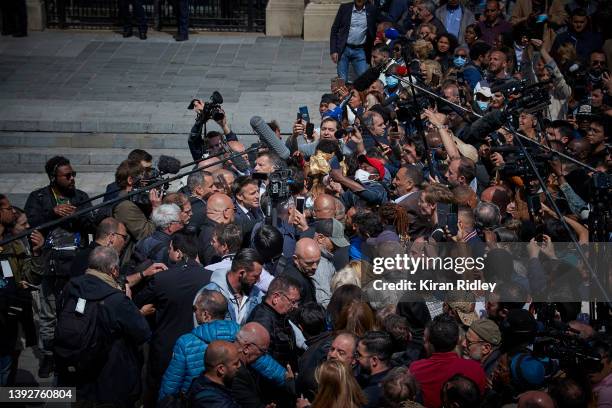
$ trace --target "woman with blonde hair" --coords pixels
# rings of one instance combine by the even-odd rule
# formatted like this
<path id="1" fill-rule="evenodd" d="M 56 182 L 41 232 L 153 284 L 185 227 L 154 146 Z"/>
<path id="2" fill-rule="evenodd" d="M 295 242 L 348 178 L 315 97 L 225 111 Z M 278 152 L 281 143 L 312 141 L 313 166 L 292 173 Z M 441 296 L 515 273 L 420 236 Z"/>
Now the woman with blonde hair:
<path id="1" fill-rule="evenodd" d="M 347 365 L 337 360 L 324 361 L 315 371 L 315 378 L 319 388 L 312 404 L 307 400 L 303 398 L 299 398 L 296 404 L 296 408 L 303 408 L 307 407 L 316 408 L 359 408 L 365 406 L 367 402 L 366 396 L 358 384 Z"/>

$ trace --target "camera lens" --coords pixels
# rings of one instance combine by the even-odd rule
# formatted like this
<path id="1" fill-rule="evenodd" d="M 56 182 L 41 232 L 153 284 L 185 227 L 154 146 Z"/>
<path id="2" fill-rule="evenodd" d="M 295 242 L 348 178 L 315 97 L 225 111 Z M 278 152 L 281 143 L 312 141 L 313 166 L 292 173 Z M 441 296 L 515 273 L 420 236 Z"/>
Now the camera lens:
<path id="1" fill-rule="evenodd" d="M 215 121 L 219 121 L 224 119 L 224 113 L 219 111 L 217 111 L 213 113 L 213 120 Z"/>

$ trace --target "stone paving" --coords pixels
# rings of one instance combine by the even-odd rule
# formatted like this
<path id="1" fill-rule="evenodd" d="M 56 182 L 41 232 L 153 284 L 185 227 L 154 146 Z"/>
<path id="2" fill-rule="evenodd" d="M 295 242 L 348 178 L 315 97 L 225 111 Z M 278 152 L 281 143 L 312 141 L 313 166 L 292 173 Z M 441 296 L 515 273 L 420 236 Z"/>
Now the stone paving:
<path id="1" fill-rule="evenodd" d="M 226 113 L 232 128 L 247 145 L 255 140 L 248 122 L 253 115 L 278 120 L 283 132 L 289 132 L 299 106 L 307 105 L 313 119 L 318 118 L 318 104 L 321 94 L 329 90 L 330 79 L 335 75 L 335 67 L 330 60 L 327 42 L 305 42 L 300 39 L 268 37 L 259 34 L 209 33 L 192 35 L 188 42 L 177 43 L 168 34 L 152 32 L 146 42 L 135 38 L 124 39 L 119 34 L 108 31 L 70 31 L 48 30 L 44 32 L 33 32 L 26 38 L 0 37 L 0 192 L 7 193 L 17 205 L 23 205 L 28 192 L 47 183 L 41 171 L 46 160 L 59 152 L 70 158 L 78 172 L 77 184 L 90 194 L 98 194 L 113 177 L 114 167 L 134 148 L 145 148 L 154 155 L 171 154 L 188 161 L 190 157 L 186 145 L 186 137 L 193 123 L 193 113 L 185 108 L 193 97 L 207 99 L 215 89 L 222 94 Z M 208 130 L 214 130 L 217 124 L 211 123 Z"/>

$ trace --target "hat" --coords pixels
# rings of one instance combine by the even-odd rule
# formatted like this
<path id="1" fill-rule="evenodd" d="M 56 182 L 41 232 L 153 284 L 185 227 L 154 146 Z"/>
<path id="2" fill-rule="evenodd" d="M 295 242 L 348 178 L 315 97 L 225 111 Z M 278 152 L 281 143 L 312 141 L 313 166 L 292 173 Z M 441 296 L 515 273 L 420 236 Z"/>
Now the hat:
<path id="1" fill-rule="evenodd" d="M 480 338 L 494 346 L 499 346 L 501 343 L 501 333 L 496 323 L 489 319 L 481 319 L 475 321 L 470 325 L 470 329 L 476 333 Z"/>
<path id="2" fill-rule="evenodd" d="M 587 104 L 582 104 L 574 111 L 575 116 L 585 116 L 587 117 L 594 116 L 595 113 L 592 106 Z"/>
<path id="3" fill-rule="evenodd" d="M 479 317 L 474 310 L 475 302 L 475 295 L 471 292 L 455 291 L 453 292 L 448 292 L 446 296 L 446 303 L 450 309 L 452 309 L 457 315 L 463 324 L 470 327 L 472 323 L 479 319 Z"/>
<path id="4" fill-rule="evenodd" d="M 360 155 L 358 158 L 359 163 L 367 163 L 373 167 L 378 171 L 380 177 L 380 181 L 384 179 L 385 172 L 385 168 L 382 162 L 378 159 L 368 157 L 364 155 Z"/>
<path id="5" fill-rule="evenodd" d="M 513 379 L 520 384 L 529 388 L 532 387 L 539 387 L 545 382 L 546 376 L 546 371 L 542 362 L 526 353 L 521 353 L 514 356 L 511 361 L 511 371 Z"/>
<path id="6" fill-rule="evenodd" d="M 479 159 L 478 152 L 474 146 L 469 144 L 465 143 L 455 136 L 453 136 L 453 140 L 454 140 L 461 155 L 472 160 L 475 163 L 477 163 Z"/>
<path id="7" fill-rule="evenodd" d="M 474 89 L 474 95 L 479 94 L 483 95 L 487 98 L 492 98 L 493 95 L 490 88 L 486 82 L 478 82 L 475 88 Z"/>
<path id="8" fill-rule="evenodd" d="M 316 221 L 315 226 L 315 232 L 323 235 L 329 238 L 336 247 L 346 247 L 350 245 L 349 241 L 348 241 L 344 235 L 344 227 L 338 220 L 334 219 L 325 219 Z"/>

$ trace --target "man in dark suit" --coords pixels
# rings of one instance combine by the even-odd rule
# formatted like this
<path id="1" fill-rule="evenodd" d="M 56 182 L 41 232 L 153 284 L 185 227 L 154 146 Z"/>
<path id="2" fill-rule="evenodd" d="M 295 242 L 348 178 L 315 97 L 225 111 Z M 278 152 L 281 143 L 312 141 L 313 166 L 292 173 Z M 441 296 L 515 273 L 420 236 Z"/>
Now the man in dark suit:
<path id="1" fill-rule="evenodd" d="M 241 227 L 245 239 L 250 240 L 251 233 L 255 224 L 264 219 L 264 215 L 260 207 L 259 192 L 260 194 L 258 181 L 248 176 L 243 176 L 236 179 L 233 186 L 233 192 L 236 202 L 235 223 Z"/>
<path id="2" fill-rule="evenodd" d="M 155 407 L 162 377 L 171 359 L 174 344 L 179 337 L 193 329 L 193 301 L 198 291 L 210 282 L 211 275 L 196 259 L 198 251 L 195 236 L 182 232 L 172 234 L 169 251 L 169 258 L 173 266 L 162 273 L 156 274 L 140 292 L 135 296 L 135 303 L 141 307 L 145 305 L 153 305 L 155 312 L 155 328 L 150 342 L 149 357 L 149 371 L 147 377 L 147 389 L 143 398 L 145 407 Z"/>
<path id="3" fill-rule="evenodd" d="M 194 173 L 188 176 L 187 185 L 191 194 L 190 201 L 192 208 L 192 215 L 188 227 L 199 233 L 201 227 L 204 223 L 206 218 L 206 202 L 213 193 L 214 192 L 213 187 L 214 181 L 212 173 L 204 170 L 203 171 Z"/>
<path id="4" fill-rule="evenodd" d="M 332 61 L 337 64 L 337 75 L 348 82 L 349 64 L 352 64 L 357 75 L 363 74 L 367 68 L 371 50 L 376 33 L 376 25 L 378 13 L 375 7 L 364 0 L 355 0 L 354 3 L 347 3 L 340 5 L 331 29 L 330 40 L 330 52 Z"/>
<path id="5" fill-rule="evenodd" d="M 423 174 L 421 169 L 413 165 L 409 165 L 400 168 L 392 182 L 397 198 L 393 201 L 397 204 L 405 208 L 408 214 L 409 220 L 409 234 L 412 236 L 418 236 L 425 230 L 428 224 L 427 220 L 423 218 L 419 210 L 418 204 L 421 191 L 420 187 L 423 182 Z"/>

